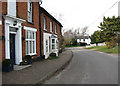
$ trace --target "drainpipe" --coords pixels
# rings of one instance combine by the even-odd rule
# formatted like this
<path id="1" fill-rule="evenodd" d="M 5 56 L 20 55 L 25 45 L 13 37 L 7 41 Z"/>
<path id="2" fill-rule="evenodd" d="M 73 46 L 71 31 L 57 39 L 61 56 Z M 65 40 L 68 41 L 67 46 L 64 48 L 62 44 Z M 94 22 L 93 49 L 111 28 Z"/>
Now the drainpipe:
<path id="1" fill-rule="evenodd" d="M 42 35 L 41 30 L 41 13 L 40 4 L 39 6 L 39 33 L 40 43 L 39 47 L 40 45 L 40 58 L 42 61 L 42 53 L 41 49 L 42 51 L 41 46 L 42 43 L 41 40 L 42 42 L 41 37 L 41 33 Z"/>

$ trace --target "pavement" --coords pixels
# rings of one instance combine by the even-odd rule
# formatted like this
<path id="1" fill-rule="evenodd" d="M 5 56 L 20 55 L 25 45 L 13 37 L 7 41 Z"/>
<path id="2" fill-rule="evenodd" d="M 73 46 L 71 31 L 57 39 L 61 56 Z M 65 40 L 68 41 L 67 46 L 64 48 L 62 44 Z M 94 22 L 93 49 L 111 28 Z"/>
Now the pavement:
<path id="1" fill-rule="evenodd" d="M 68 50 L 64 51 L 64 52 L 60 54 L 58 59 L 50 60 L 46 60 L 37 62 L 33 62 L 32 64 L 33 65 L 25 69 L 21 70 L 15 70 L 11 72 L 7 73 L 3 72 L 2 75 L 2 84 L 42 84 L 44 81 L 52 76 L 57 72 L 63 69 L 71 60 L 73 56 L 73 54 L 71 50 Z"/>
<path id="2" fill-rule="evenodd" d="M 44 84 L 85 84 L 85 85 L 86 86 L 86 84 L 103 84 L 104 84 L 106 85 L 104 86 L 109 86 L 107 85 L 106 84 L 112 84 L 110 85 L 113 86 L 117 86 L 118 82 L 118 56 L 111 55 L 104 53 L 96 51 L 84 49 L 85 48 L 78 47 L 80 48 L 67 48 L 67 50 L 72 50 L 73 54 L 73 58 L 69 65 L 61 72 L 55 76 L 54 76 L 48 80 L 46 80 Z M 116 84 L 117 85 L 112 85 L 114 84 Z"/>

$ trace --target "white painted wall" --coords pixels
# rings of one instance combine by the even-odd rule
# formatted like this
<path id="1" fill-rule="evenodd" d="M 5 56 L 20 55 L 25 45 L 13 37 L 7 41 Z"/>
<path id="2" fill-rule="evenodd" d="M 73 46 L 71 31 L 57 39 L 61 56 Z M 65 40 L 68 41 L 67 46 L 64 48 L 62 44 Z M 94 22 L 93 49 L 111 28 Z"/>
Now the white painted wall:
<path id="1" fill-rule="evenodd" d="M 43 36 L 43 41 L 44 51 L 45 59 L 47 59 L 50 53 L 49 48 L 48 46 L 48 51 L 47 53 L 46 51 L 46 40 L 48 40 L 48 44 L 49 46 L 49 36 L 50 38 L 52 34 L 46 33 L 44 33 Z"/>
<path id="2" fill-rule="evenodd" d="M 10 32 L 9 29 L 10 27 L 17 28 L 18 28 L 17 32 L 14 34 L 16 34 L 15 37 L 15 50 L 16 52 L 15 53 L 16 57 L 15 55 L 16 64 L 20 64 L 21 61 L 22 63 L 22 25 L 21 25 L 24 21 L 24 20 L 13 17 L 6 15 L 5 17 L 4 15 L 5 23 L 5 59 L 10 59 L 10 44 L 9 46 L 10 42 L 9 37 Z M 18 22 L 16 26 L 13 26 L 13 22 L 16 20 Z"/>
<path id="3" fill-rule="evenodd" d="M 80 42 L 80 39 L 77 39 L 77 43 L 81 42 L 89 44 L 91 43 L 91 39 L 89 38 L 90 39 L 85 39 L 85 42 L 82 38 Z"/>
<path id="4" fill-rule="evenodd" d="M 8 5 L 7 10 L 8 15 L 16 17 L 16 0 L 8 0 L 7 7 Z"/>
<path id="5" fill-rule="evenodd" d="M 49 44 L 49 37 L 51 37 L 52 34 L 49 34 L 49 33 L 43 33 L 43 47 L 44 47 L 44 55 L 45 55 L 45 59 L 47 59 L 49 57 L 50 53 L 54 52 L 53 53 L 56 53 L 57 56 L 58 56 L 58 49 L 52 50 L 52 49 L 50 49 L 51 51 L 49 51 L 49 47 L 48 47 L 48 52 L 46 52 L 46 40 L 48 40 L 48 45 L 50 45 L 51 47 L 52 48 L 52 43 L 51 43 L 51 45 Z M 57 35 L 55 35 L 57 37 Z M 55 47 L 56 47 L 56 44 Z M 51 39 L 50 40 L 51 40 Z M 51 41 L 52 42 L 52 41 Z"/>

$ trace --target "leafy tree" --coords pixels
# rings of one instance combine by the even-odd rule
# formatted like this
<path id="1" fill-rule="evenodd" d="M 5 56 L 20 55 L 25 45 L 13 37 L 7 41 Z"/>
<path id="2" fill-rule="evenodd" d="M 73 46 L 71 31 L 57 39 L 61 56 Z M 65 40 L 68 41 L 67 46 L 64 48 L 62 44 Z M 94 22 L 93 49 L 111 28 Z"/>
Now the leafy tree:
<path id="1" fill-rule="evenodd" d="M 99 27 L 103 33 L 104 38 L 104 42 L 105 41 L 108 48 L 114 48 L 112 47 L 116 46 L 117 42 L 116 35 L 117 37 L 117 31 L 119 31 L 120 29 L 120 17 L 116 17 L 114 15 L 111 19 L 110 17 L 105 18 L 104 16 L 103 21 L 104 22 L 101 22 Z"/>
<path id="2" fill-rule="evenodd" d="M 95 31 L 91 37 L 90 36 L 91 40 L 91 43 L 94 44 L 95 43 L 97 47 L 98 43 L 100 43 L 104 42 L 103 31 Z"/>

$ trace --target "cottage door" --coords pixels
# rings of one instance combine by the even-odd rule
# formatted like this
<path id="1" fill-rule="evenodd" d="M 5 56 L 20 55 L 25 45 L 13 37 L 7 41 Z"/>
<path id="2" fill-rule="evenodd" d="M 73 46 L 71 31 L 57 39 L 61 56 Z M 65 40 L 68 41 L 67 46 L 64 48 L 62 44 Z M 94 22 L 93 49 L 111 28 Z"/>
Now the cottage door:
<path id="1" fill-rule="evenodd" d="M 10 58 L 12 61 L 12 65 L 15 65 L 15 34 L 10 34 Z"/>

